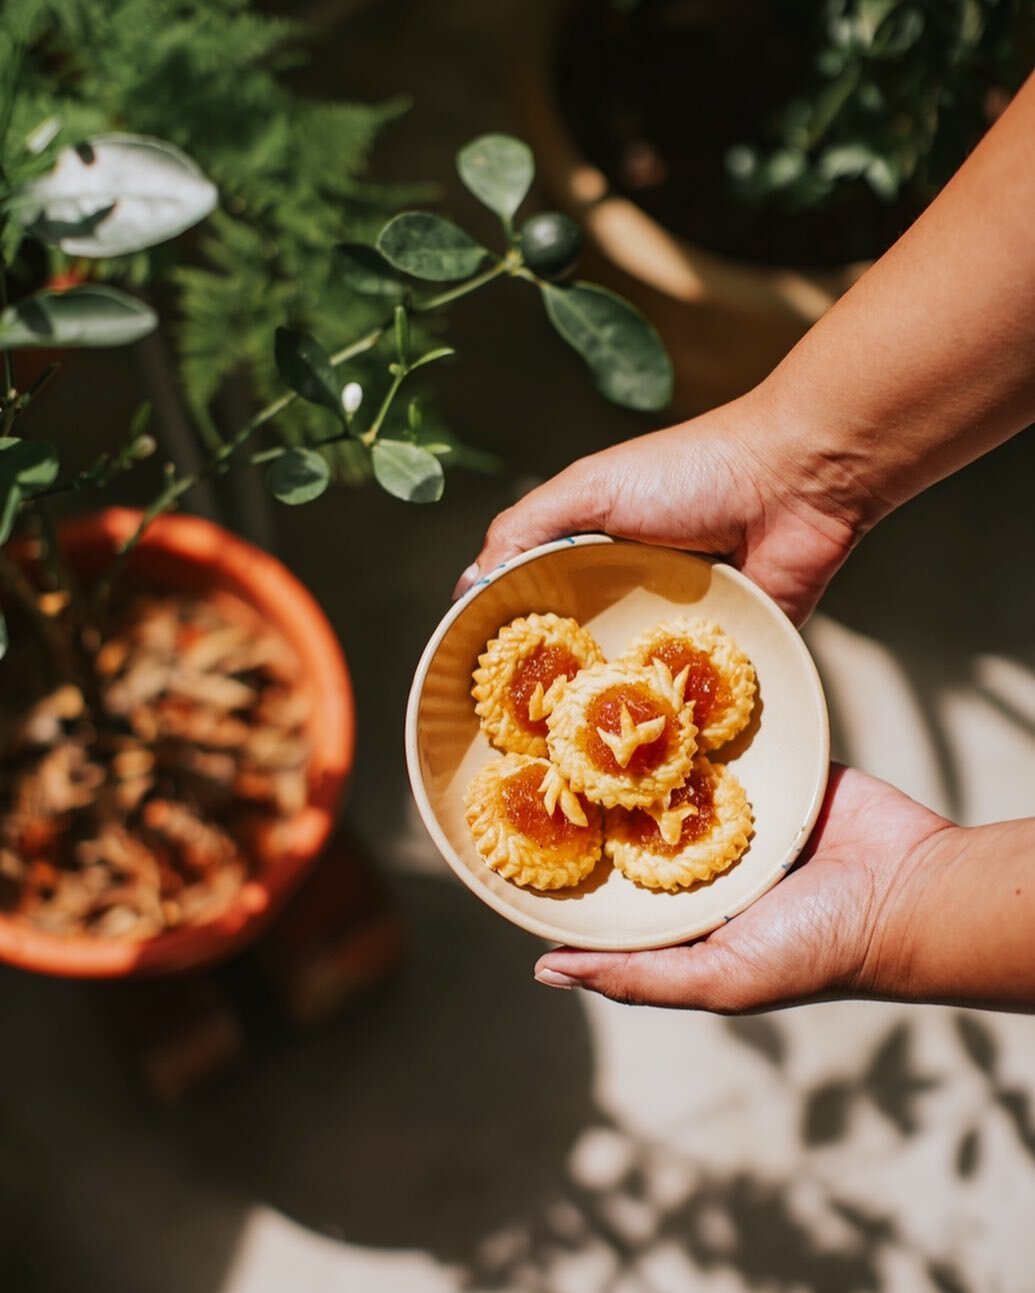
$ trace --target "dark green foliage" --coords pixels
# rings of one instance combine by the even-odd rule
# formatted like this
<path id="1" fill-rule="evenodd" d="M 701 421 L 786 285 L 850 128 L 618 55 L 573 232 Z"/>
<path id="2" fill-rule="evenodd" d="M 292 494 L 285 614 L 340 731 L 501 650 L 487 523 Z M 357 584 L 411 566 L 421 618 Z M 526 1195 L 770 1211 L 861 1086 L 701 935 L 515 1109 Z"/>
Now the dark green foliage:
<path id="1" fill-rule="evenodd" d="M 0 544 L 7 543 L 20 503 L 53 483 L 58 471 L 58 455 L 53 445 L 37 441 L 28 441 L 11 437 L 0 437 Z"/>
<path id="2" fill-rule="evenodd" d="M 13 47 L 19 35 L 28 51 L 0 157 L 10 186 L 48 168 L 58 147 L 112 129 L 159 137 L 186 151 L 220 190 L 220 207 L 204 225 L 200 236 L 93 266 L 91 271 L 155 291 L 174 284 L 178 298 L 171 318 L 187 402 L 202 426 L 212 427 L 212 401 L 229 375 L 247 375 L 262 402 L 281 391 L 270 342 L 280 324 L 328 337 L 354 337 L 378 321 L 380 308 L 356 295 L 339 275 L 328 250 L 346 238 L 371 242 L 400 197 L 366 185 L 360 179 L 376 136 L 403 108 L 399 102 L 371 106 L 304 99 L 287 87 L 280 76 L 305 54 L 298 26 L 256 13 L 242 0 L 5 0 L 0 49 L 0 94 L 14 64 Z M 299 403 L 286 414 L 283 435 L 306 438 L 324 425 L 320 413 Z M 60 127 L 43 152 L 34 156 L 24 141 L 51 119 Z"/>
<path id="3" fill-rule="evenodd" d="M 646 411 L 663 408 L 671 398 L 673 379 L 671 362 L 652 325 L 630 304 L 604 288 L 587 283 L 576 283 L 566 287 L 543 282 L 541 289 L 547 314 L 557 331 L 585 360 L 598 388 L 607 398 L 624 407 Z"/>
<path id="4" fill-rule="evenodd" d="M 955 171 L 991 121 L 996 99 L 1014 91 L 1030 66 L 1035 29 L 1035 8 L 1026 0 L 795 0 L 785 4 L 785 16 L 809 56 L 808 75 L 769 121 L 760 123 L 759 138 L 731 149 L 727 159 L 734 186 L 743 198 L 792 211 L 822 204 L 845 184 L 861 181 L 887 202 L 908 192 L 929 199 Z"/>
<path id="5" fill-rule="evenodd" d="M 287 450 L 268 467 L 266 474 L 267 484 L 272 494 L 283 503 L 297 505 L 311 501 L 327 490 L 330 479 L 330 471 L 326 461 L 316 450 L 297 447 Z"/>
<path id="6" fill-rule="evenodd" d="M 156 326 L 157 318 L 153 311 L 142 302 L 114 288 L 103 285 L 81 285 L 62 292 L 41 292 L 26 300 L 9 307 L 0 314 L 0 345 L 9 348 L 38 347 L 115 346 L 126 345 L 148 334 Z"/>
<path id="7" fill-rule="evenodd" d="M 406 212 L 395 217 L 380 233 L 377 246 L 381 254 L 394 267 L 422 280 L 448 282 L 464 278 L 476 271 L 488 254 L 474 239 L 450 220 L 428 212 Z"/>
<path id="8" fill-rule="evenodd" d="M 288 387 L 309 402 L 325 407 L 339 417 L 343 416 L 341 397 L 342 384 L 335 371 L 328 354 L 312 336 L 285 328 L 278 328 L 275 333 L 274 356 L 279 373 Z"/>
<path id="9" fill-rule="evenodd" d="M 507 227 L 526 196 L 534 177 L 535 166 L 532 152 L 525 143 L 510 136 L 492 134 L 479 137 L 462 148 L 457 157 L 457 171 L 468 190 L 501 218 Z"/>
<path id="10" fill-rule="evenodd" d="M 435 455 L 428 449 L 404 440 L 381 439 L 374 442 L 372 450 L 373 471 L 378 482 L 389 493 L 408 502 L 435 502 L 441 497 L 444 485 L 442 466 Z"/>

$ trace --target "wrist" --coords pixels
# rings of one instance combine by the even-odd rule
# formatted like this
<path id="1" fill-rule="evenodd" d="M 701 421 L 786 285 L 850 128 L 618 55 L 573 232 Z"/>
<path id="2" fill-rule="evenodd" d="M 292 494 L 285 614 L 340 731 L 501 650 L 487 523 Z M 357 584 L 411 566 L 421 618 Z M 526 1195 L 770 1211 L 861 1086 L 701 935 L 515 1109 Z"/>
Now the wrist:
<path id="1" fill-rule="evenodd" d="M 880 937 L 873 940 L 864 973 L 873 995 L 918 1001 L 1018 1009 L 1035 1009 L 1035 882 L 1031 881 L 1035 856 L 1035 818 L 978 827 L 947 825 L 924 840 L 895 872 L 884 905 Z"/>
<path id="2" fill-rule="evenodd" d="M 879 437 L 832 398 L 825 398 L 796 363 L 795 351 L 745 398 L 750 407 L 752 420 L 761 429 L 754 446 L 759 463 L 777 464 L 786 489 L 798 499 L 802 507 L 825 517 L 851 535 L 851 546 L 901 502 L 893 487 L 896 480 L 901 484 L 903 465 L 892 457 L 888 437 Z"/>

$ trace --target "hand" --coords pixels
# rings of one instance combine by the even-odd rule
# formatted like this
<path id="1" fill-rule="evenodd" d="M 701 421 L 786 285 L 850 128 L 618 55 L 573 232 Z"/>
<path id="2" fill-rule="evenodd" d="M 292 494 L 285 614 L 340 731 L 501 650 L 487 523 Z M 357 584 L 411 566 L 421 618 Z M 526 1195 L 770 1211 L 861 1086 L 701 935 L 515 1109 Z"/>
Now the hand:
<path id="1" fill-rule="evenodd" d="M 802 623 L 858 538 L 861 527 L 824 496 L 809 462 L 809 450 L 791 434 L 784 434 L 765 406 L 765 392 L 759 391 L 681 425 L 640 437 L 578 461 L 494 519 L 479 555 L 457 585 L 458 596 L 479 576 L 522 551 L 563 535 L 593 531 L 727 558 L 769 593 L 795 622 Z"/>
<path id="2" fill-rule="evenodd" d="M 917 875 L 945 835 L 963 830 L 884 783 L 853 769 L 835 767 L 807 858 L 755 904 L 703 939 L 678 947 L 635 953 L 605 953 L 560 949 L 544 955 L 536 965 L 536 978 L 552 987 L 585 987 L 617 1001 L 737 1013 L 833 997 L 910 997 L 913 985 L 909 938 L 918 891 Z"/>

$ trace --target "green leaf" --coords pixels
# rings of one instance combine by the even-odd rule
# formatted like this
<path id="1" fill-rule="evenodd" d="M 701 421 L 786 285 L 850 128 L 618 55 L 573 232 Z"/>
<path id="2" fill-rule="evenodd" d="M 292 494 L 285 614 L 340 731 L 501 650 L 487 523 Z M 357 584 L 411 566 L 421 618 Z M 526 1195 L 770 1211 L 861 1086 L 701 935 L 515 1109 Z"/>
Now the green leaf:
<path id="1" fill-rule="evenodd" d="M 444 487 L 443 469 L 438 459 L 424 448 L 405 441 L 385 439 L 375 441 L 372 447 L 372 462 L 375 478 L 388 493 L 405 501 L 421 503 L 434 502 L 441 498 Z"/>
<path id="2" fill-rule="evenodd" d="M 340 418 L 344 416 L 341 400 L 340 385 L 329 356 L 317 340 L 309 334 L 278 327 L 275 334 L 274 356 L 278 371 L 288 387 L 307 401 L 327 408 Z"/>
<path id="3" fill-rule="evenodd" d="M 397 272 L 375 248 L 360 243 L 341 243 L 334 250 L 334 265 L 344 282 L 355 291 L 363 295 L 390 297 L 398 297 L 406 293 L 406 285 Z"/>
<path id="4" fill-rule="evenodd" d="M 142 302 L 114 288 L 93 284 L 87 284 L 59 292 L 41 292 L 0 313 L 0 346 L 8 348 L 43 347 L 117 346 L 131 343 L 153 331 L 158 322 L 156 313 Z"/>
<path id="5" fill-rule="evenodd" d="M 865 45 L 870 46 L 883 22 L 896 7 L 898 0 L 857 0 L 857 27 Z"/>
<path id="6" fill-rule="evenodd" d="M 397 216 L 385 226 L 378 238 L 378 249 L 393 266 L 415 277 L 432 281 L 450 281 L 463 278 L 475 272 L 488 253 L 464 231 L 450 221 L 430 213 L 408 212 Z"/>
<path id="7" fill-rule="evenodd" d="M 405 307 L 401 305 L 396 305 L 394 311 L 394 336 L 396 351 L 400 364 L 407 365 L 410 345 L 410 331 L 409 318 Z"/>
<path id="8" fill-rule="evenodd" d="M 652 325 L 629 303 L 603 288 L 587 283 L 578 282 L 569 286 L 543 284 L 541 290 L 548 317 L 561 336 L 580 353 L 590 369 L 598 389 L 612 402 L 631 409 L 653 411 L 664 408 L 671 398 L 673 381 L 672 366 L 661 339 Z"/>
<path id="9" fill-rule="evenodd" d="M 271 492 L 279 501 L 291 505 L 303 504 L 317 498 L 327 489 L 330 479 L 330 468 L 321 454 L 313 450 L 294 446 L 272 462 L 265 474 L 267 484 Z"/>
<path id="10" fill-rule="evenodd" d="M 409 366 L 409 371 L 414 371 L 417 369 L 437 361 L 454 355 L 457 352 L 452 347 L 444 346 L 428 352 L 421 356 Z"/>
<path id="11" fill-rule="evenodd" d="M 70 256 L 107 257 L 127 255 L 170 239 L 207 216 L 217 204 L 217 189 L 187 155 L 164 141 L 141 136 L 112 134 L 101 136 L 61 151 L 51 172 L 20 187 L 11 198 L 11 216 L 35 238 L 57 246 Z"/>
<path id="12" fill-rule="evenodd" d="M 21 503 L 52 484 L 58 474 L 59 460 L 55 446 L 46 442 L 25 440 L 13 437 L 1 437 L 0 442 L 0 544 L 7 543 Z"/>
<path id="13" fill-rule="evenodd" d="M 503 134 L 487 134 L 474 140 L 461 149 L 457 158 L 457 169 L 467 189 L 486 206 L 495 212 L 508 224 L 526 196 L 534 176 L 535 169 L 533 155 L 528 146 L 518 139 Z"/>

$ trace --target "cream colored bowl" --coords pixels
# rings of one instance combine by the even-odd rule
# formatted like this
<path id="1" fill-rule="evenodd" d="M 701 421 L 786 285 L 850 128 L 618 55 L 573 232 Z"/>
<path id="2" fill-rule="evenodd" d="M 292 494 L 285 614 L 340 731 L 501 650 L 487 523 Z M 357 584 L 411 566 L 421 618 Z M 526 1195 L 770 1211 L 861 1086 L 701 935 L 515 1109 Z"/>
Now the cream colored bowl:
<path id="1" fill-rule="evenodd" d="M 780 879 L 804 847 L 822 803 L 829 767 L 829 728 L 822 688 L 812 659 L 792 623 L 754 584 L 729 566 L 676 551 L 590 535 L 548 543 L 508 562 L 475 585 L 444 617 L 425 649 L 414 677 L 406 717 L 406 752 L 411 784 L 421 816 L 439 850 L 460 879 L 482 900 L 511 922 L 550 941 L 587 949 L 634 950 L 670 945 L 703 935 L 748 906 Z M 502 625 L 522 614 L 550 611 L 575 618 L 591 631 L 607 656 L 617 655 L 636 634 L 663 619 L 685 614 L 711 618 L 733 637 L 755 664 L 759 691 L 749 729 L 719 753 L 741 779 L 753 808 L 756 830 L 747 851 L 730 871 L 677 894 L 639 888 L 603 861 L 578 888 L 548 893 L 521 888 L 495 874 L 477 855 L 464 818 L 464 791 L 473 774 L 497 753 L 481 733 L 470 694 L 471 676 L 479 654 Z"/>

